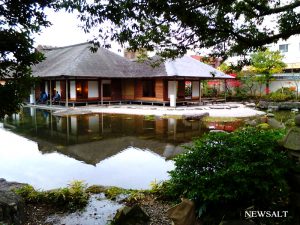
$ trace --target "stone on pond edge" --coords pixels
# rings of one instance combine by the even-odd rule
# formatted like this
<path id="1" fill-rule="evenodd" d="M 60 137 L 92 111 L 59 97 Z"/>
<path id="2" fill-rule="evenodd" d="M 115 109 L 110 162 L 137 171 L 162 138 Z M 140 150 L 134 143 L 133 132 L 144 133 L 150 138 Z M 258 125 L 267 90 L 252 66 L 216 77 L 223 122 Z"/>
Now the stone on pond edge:
<path id="1" fill-rule="evenodd" d="M 138 205 L 136 204 L 131 207 L 127 206 L 125 206 L 118 210 L 111 224 L 114 225 L 142 225 L 147 224 L 147 223 L 150 219 L 149 215 Z"/>
<path id="2" fill-rule="evenodd" d="M 5 223 L 3 224 L 7 224 L 22 225 L 24 221 L 25 215 L 25 204 L 23 199 L 15 193 L 13 191 L 14 188 L 18 188 L 25 184 L 23 184 L 12 182 L 8 182 L 4 179 L 0 179 L 0 224 Z"/>

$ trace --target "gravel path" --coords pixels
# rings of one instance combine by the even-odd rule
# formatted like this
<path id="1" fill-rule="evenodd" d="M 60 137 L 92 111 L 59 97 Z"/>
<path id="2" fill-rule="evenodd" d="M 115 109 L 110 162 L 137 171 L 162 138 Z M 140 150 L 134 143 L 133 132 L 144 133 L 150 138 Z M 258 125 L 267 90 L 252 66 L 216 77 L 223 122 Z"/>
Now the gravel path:
<path id="1" fill-rule="evenodd" d="M 55 111 L 54 114 L 59 116 L 74 115 L 97 113 L 125 114 L 140 115 L 170 116 L 193 116 L 197 115 L 199 116 L 203 115 L 208 114 L 213 117 L 249 117 L 266 114 L 264 112 L 251 108 L 239 103 L 227 103 L 225 104 L 221 104 L 198 106 L 182 106 L 174 108 L 170 107 L 157 106 L 137 105 L 119 105 L 99 106 L 93 105 L 77 107 L 68 107 L 70 108 L 52 106 L 52 108 L 48 106 L 41 106 L 45 109 L 51 109 Z M 33 107 L 40 107 L 38 105 Z"/>
<path id="2" fill-rule="evenodd" d="M 160 201 L 148 196 L 142 200 L 138 203 L 145 211 L 150 217 L 149 223 L 144 225 L 168 225 L 172 223 L 166 216 L 166 211 L 171 207 L 171 203 Z M 43 204 L 27 204 L 25 213 L 26 215 L 26 220 L 24 225 L 54 225 L 50 222 L 46 222 L 47 218 L 52 215 L 56 214 L 63 215 L 63 212 L 56 208 L 49 205 Z M 96 218 L 93 224 L 98 224 Z M 99 212 L 102 209 L 98 209 Z"/>

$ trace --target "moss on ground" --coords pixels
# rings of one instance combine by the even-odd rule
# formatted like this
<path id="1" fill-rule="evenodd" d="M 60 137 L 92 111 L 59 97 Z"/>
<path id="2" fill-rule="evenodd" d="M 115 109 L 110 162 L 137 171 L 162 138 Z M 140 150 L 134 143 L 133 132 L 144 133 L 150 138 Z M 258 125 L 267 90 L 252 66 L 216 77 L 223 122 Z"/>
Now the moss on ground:
<path id="1" fill-rule="evenodd" d="M 73 211 L 84 208 L 87 204 L 89 199 L 89 195 L 86 191 L 86 185 L 81 181 L 74 181 L 66 187 L 47 191 L 36 190 L 30 185 L 26 185 L 22 187 L 15 190 L 15 193 L 19 194 L 24 199 L 26 203 L 41 203 L 50 204 L 65 210 Z"/>
<path id="2" fill-rule="evenodd" d="M 182 119 L 182 115 L 163 115 L 159 117 L 162 119 L 166 119 L 170 118 L 177 119 Z"/>
<path id="3" fill-rule="evenodd" d="M 150 121 L 154 121 L 155 119 L 155 115 L 145 115 L 144 118 L 144 120 Z"/>
<path id="4" fill-rule="evenodd" d="M 203 120 L 205 122 L 235 122 L 241 120 L 241 119 L 234 117 L 214 117 L 206 116 L 208 117 L 204 117 Z"/>

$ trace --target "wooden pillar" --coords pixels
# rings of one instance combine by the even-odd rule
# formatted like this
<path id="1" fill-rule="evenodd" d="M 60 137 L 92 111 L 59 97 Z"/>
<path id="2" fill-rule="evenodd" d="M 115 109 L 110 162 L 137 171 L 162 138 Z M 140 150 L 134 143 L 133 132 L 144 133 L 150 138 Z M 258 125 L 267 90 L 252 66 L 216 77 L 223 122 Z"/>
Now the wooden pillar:
<path id="1" fill-rule="evenodd" d="M 199 105 L 200 105 L 202 101 L 202 96 L 201 98 L 202 93 L 202 89 L 201 84 L 202 86 L 201 80 L 199 80 Z"/>
<path id="2" fill-rule="evenodd" d="M 65 102 L 65 106 L 68 107 L 68 96 L 69 90 L 67 89 L 69 89 L 68 85 L 68 81 L 66 78 L 66 80 L 65 84 L 66 82 L 65 87 L 66 87 L 65 90 L 65 95 L 66 97 Z"/>

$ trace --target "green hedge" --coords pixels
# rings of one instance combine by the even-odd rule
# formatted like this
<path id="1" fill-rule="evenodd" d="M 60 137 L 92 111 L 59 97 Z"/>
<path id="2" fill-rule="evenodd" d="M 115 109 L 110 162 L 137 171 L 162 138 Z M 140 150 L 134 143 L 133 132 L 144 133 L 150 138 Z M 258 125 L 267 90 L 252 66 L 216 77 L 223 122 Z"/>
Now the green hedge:
<path id="1" fill-rule="evenodd" d="M 244 128 L 232 133 L 210 133 L 200 139 L 195 140 L 191 147 L 187 147 L 187 152 L 175 158 L 175 164 L 176 168 L 170 172 L 171 178 L 169 183 L 167 192 L 175 197 L 182 196 L 191 199 L 195 201 L 200 214 L 205 224 L 218 224 L 223 219 L 236 218 L 243 214 L 245 209 L 249 207 L 262 210 L 272 210 L 285 206 L 288 195 L 288 185 L 286 181 L 285 176 L 291 165 L 286 152 L 282 151 L 277 141 L 283 136 L 283 132 L 276 130 L 262 130 L 255 128 Z"/>

